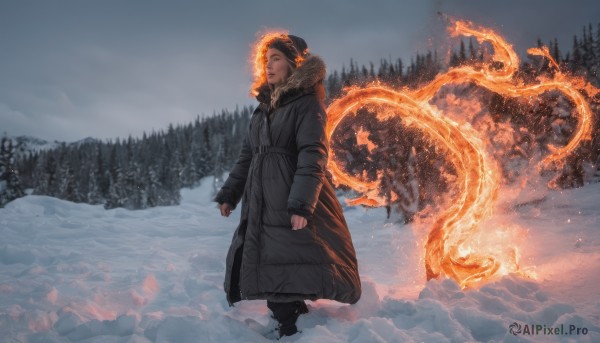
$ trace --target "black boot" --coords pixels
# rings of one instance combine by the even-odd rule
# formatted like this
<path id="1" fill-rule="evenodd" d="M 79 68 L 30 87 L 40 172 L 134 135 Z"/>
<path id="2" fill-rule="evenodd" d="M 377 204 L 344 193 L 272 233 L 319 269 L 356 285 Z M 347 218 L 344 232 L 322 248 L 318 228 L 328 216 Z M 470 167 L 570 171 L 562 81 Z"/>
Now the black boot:
<path id="1" fill-rule="evenodd" d="M 268 308 L 273 312 L 273 316 L 279 323 L 279 331 L 280 337 L 286 336 L 290 336 L 298 332 L 296 325 L 296 321 L 301 314 L 308 313 L 308 309 L 304 301 L 298 301 L 282 303 L 267 301 Z"/>

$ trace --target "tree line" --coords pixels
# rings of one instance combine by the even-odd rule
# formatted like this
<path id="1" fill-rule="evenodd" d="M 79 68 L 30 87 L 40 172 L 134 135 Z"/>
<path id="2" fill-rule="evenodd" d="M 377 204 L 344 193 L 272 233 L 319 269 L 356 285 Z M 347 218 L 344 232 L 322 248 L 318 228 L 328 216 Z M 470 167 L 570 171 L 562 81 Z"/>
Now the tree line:
<path id="1" fill-rule="evenodd" d="M 210 117 L 198 118 L 186 125 L 171 126 L 165 131 L 153 132 L 142 137 L 101 141 L 88 141 L 77 144 L 64 144 L 54 149 L 32 153 L 15 161 L 12 141 L 3 138 L 0 159 L 0 207 L 23 194 L 23 189 L 31 188 L 34 194 L 53 196 L 70 201 L 103 204 L 107 208 L 122 207 L 132 209 L 179 204 L 181 187 L 195 187 L 204 176 L 214 175 L 218 178 L 233 165 L 241 148 L 242 138 L 247 130 L 252 108 L 245 107 L 232 111 L 224 110 Z M 452 178 L 452 166 L 445 165 L 442 152 L 416 132 L 404 127 L 400 118 L 379 124 L 367 109 L 361 109 L 354 120 L 343 121 L 332 140 L 332 147 L 348 172 L 372 179 L 378 177 L 377 172 L 383 172 L 381 194 L 390 200 L 390 207 L 395 207 L 408 222 L 416 212 L 437 202 L 449 188 Z M 547 145 L 565 143 L 574 127 L 575 119 L 570 114 L 572 107 L 560 94 L 549 94 L 535 104 L 517 99 L 508 99 L 467 84 L 459 92 L 476 92 L 483 98 L 491 116 L 487 122 L 474 124 L 491 126 L 497 137 L 509 132 L 511 148 L 498 155 L 506 181 L 518 177 L 516 165 L 526 163 L 537 153 L 543 152 Z M 360 66 L 351 58 L 349 67 L 331 72 L 325 81 L 328 102 L 342 95 L 343 87 L 353 84 L 363 85 L 376 81 L 396 87 L 416 87 L 431 80 L 439 73 L 453 66 L 482 63 L 486 57 L 486 48 L 471 40 L 460 40 L 458 47 L 450 52 L 448 61 L 442 61 L 435 50 L 417 54 L 406 66 L 402 59 L 390 60 L 382 59 L 377 67 L 372 63 Z M 563 71 L 583 76 L 598 86 L 600 82 L 600 23 L 595 33 L 590 25 L 583 27 L 583 37 L 574 36 L 572 49 L 563 54 L 555 38 L 548 43 L 549 50 Z M 584 170 L 593 175 L 588 180 L 599 179 L 600 137 L 594 137 L 593 141 L 581 148 L 557 174 L 555 184 L 563 188 L 581 186 L 585 180 Z M 553 72 L 546 61 L 537 57 L 531 57 L 519 67 L 519 76 L 528 81 Z M 369 132 L 368 137 L 377 147 L 373 150 L 358 143 L 356 133 L 363 128 Z M 599 132 L 600 124 L 596 117 L 594 132 Z"/>
<path id="2" fill-rule="evenodd" d="M 372 180 L 378 177 L 377 172 L 381 173 L 382 186 L 379 192 L 401 213 L 406 221 L 410 221 L 416 212 L 439 203 L 449 189 L 455 174 L 452 166 L 447 164 L 441 151 L 419 133 L 402 125 L 402 120 L 395 118 L 380 124 L 375 118 L 375 114 L 366 109 L 361 109 L 354 118 L 341 121 L 331 146 L 341 158 L 344 168 L 352 175 L 363 175 L 367 179 Z M 561 146 L 567 143 L 576 127 L 575 107 L 559 92 L 550 92 L 536 99 L 507 98 L 473 85 L 464 85 L 452 90 L 460 97 L 477 96 L 490 115 L 486 118 L 474 117 L 470 122 L 476 129 L 487 132 L 488 146 L 492 147 L 495 159 L 499 162 L 504 183 L 516 182 L 524 171 L 535 164 L 540 155 L 548 154 L 552 146 Z M 439 73 L 456 66 L 469 65 L 481 66 L 489 55 L 489 47 L 478 43 L 472 39 L 460 39 L 457 48 L 450 51 L 448 60 L 442 62 L 436 50 L 417 55 L 406 66 L 402 59 L 380 61 L 378 68 L 372 63 L 360 66 L 352 59 L 348 69 L 344 66 L 340 72 L 335 71 L 328 76 L 325 85 L 332 100 L 343 93 L 343 88 L 350 85 L 365 85 L 375 81 L 397 88 L 404 87 L 415 88 L 432 80 Z M 600 82 L 600 22 L 595 33 L 591 24 L 583 27 L 582 37 L 574 36 L 571 50 L 563 54 L 555 37 L 546 45 L 562 72 L 583 77 L 599 88 Z M 586 142 L 568 158 L 565 164 L 544 172 L 553 174 L 549 184 L 556 188 L 569 188 L 583 186 L 585 182 L 598 182 L 600 178 L 600 135 L 595 135 L 590 142 Z M 518 77 L 528 82 L 536 82 L 537 77 L 550 77 L 555 71 L 546 59 L 536 56 L 529 56 L 519 65 Z M 357 143 L 356 132 L 363 129 L 370 132 L 368 138 L 376 148 L 370 150 L 366 145 Z M 592 132 L 600 132 L 599 104 L 600 98 L 590 99 L 592 109 L 596 114 Z M 545 46 L 539 38 L 536 46 Z"/>
<path id="3" fill-rule="evenodd" d="M 125 140 L 105 141 L 86 141 L 75 144 L 64 144 L 54 149 L 31 153 L 17 162 L 20 188 L 32 188 L 35 195 L 47 195 L 75 202 L 84 202 L 92 204 L 103 204 L 106 209 L 121 207 L 132 209 L 141 209 L 149 207 L 180 204 L 180 189 L 184 187 L 195 187 L 203 177 L 210 175 L 220 175 L 231 166 L 241 148 L 241 137 L 246 132 L 252 110 L 249 106 L 232 111 L 224 110 L 220 113 L 208 118 L 197 117 L 193 123 L 176 126 L 170 125 L 166 131 L 153 132 L 140 138 L 129 137 Z"/>

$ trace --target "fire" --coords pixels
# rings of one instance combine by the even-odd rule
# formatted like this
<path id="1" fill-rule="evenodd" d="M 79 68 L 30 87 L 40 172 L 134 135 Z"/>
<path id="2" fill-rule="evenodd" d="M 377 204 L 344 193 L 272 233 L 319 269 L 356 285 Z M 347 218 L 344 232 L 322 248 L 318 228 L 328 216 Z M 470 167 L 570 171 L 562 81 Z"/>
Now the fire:
<path id="1" fill-rule="evenodd" d="M 368 135 L 369 137 L 369 132 L 362 129 L 364 128 L 361 127 L 356 134 L 357 144 L 360 145 L 366 145 L 369 152 L 373 152 L 372 151 L 376 146 L 373 142 L 369 140 Z"/>
<path id="2" fill-rule="evenodd" d="M 519 271 L 518 252 L 515 248 L 507 252 L 495 251 L 481 252 L 479 225 L 491 216 L 500 180 L 499 168 L 488 154 L 478 133 L 467 123 L 457 123 L 444 116 L 430 101 L 443 85 L 472 82 L 506 97 L 533 97 L 552 90 L 557 90 L 565 94 L 576 106 L 578 123 L 575 133 L 566 146 L 556 148 L 541 162 L 544 167 L 554 163 L 560 164 L 582 141 L 591 139 L 593 114 L 589 105 L 580 91 L 584 90 L 591 96 L 597 94 L 598 90 L 582 79 L 567 75 L 557 70 L 551 80 L 539 80 L 538 84 L 526 85 L 514 77 L 520 61 L 512 46 L 490 29 L 476 27 L 471 22 L 455 21 L 449 29 L 452 35 L 474 36 L 479 42 L 489 42 L 495 51 L 491 63 L 480 69 L 469 66 L 456 67 L 436 76 L 429 84 L 414 90 L 405 89 L 397 90 L 375 84 L 363 88 L 348 87 L 344 96 L 334 101 L 328 108 L 327 134 L 329 139 L 343 118 L 366 106 L 377 108 L 377 120 L 384 120 L 396 115 L 400 115 L 406 125 L 420 130 L 435 144 L 445 149 L 447 159 L 456 169 L 457 198 L 435 221 L 427 239 L 425 262 L 428 279 L 444 276 L 452 278 L 462 287 L 468 287 L 489 279 L 493 276 Z M 386 200 L 378 195 L 380 180 L 366 181 L 347 174 L 336 164 L 335 151 L 331 151 L 328 167 L 336 185 L 345 184 L 363 195 L 347 202 L 352 205 L 383 206 Z M 529 49 L 528 53 L 545 57 L 558 69 L 558 65 L 544 49 Z M 501 237 L 500 229 L 485 235 Z M 360 138 L 364 140 L 368 135 L 362 133 Z"/>
<path id="3" fill-rule="evenodd" d="M 265 83 L 266 83 L 265 64 L 267 51 L 269 45 L 274 39 L 279 38 L 288 34 L 288 32 L 283 30 L 272 30 L 262 34 L 253 45 L 251 51 L 251 60 L 253 67 L 253 71 L 254 81 L 251 87 L 252 92 L 251 96 L 257 96 L 256 89 Z"/>

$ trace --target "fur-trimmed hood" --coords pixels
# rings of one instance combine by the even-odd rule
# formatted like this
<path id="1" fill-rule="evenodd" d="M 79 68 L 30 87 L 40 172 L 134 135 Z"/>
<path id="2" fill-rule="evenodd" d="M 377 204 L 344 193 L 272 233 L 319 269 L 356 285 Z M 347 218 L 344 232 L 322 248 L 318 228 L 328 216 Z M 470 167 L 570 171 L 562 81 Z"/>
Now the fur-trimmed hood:
<path id="1" fill-rule="evenodd" d="M 267 83 L 264 83 L 259 89 L 256 97 L 259 102 L 271 105 L 273 109 L 281 105 L 285 100 L 286 96 L 311 92 L 314 90 L 318 93 L 324 93 L 324 89 L 315 89 L 323 87 L 322 83 L 326 75 L 326 67 L 324 62 L 319 56 L 310 54 L 306 57 L 303 62 L 288 78 L 284 84 L 276 88 L 272 91 Z"/>
<path id="2" fill-rule="evenodd" d="M 352 304 L 359 300 L 361 293 L 360 277 L 354 247 L 340 204 L 326 175 L 329 145 L 326 132 L 327 114 L 323 103 L 325 68 L 323 61 L 316 56 L 306 55 L 304 59 L 278 88 L 271 93 L 266 80 L 262 80 L 265 70 L 257 64 L 256 72 L 258 86 L 252 90 L 264 96 L 251 117 L 239 156 L 227 180 L 215 198 L 219 204 L 227 203 L 233 206 L 241 202 L 240 222 L 235 232 L 227 255 L 224 287 L 230 305 L 242 300 L 263 299 L 274 302 L 288 302 L 304 300 L 329 299 Z M 299 231 L 291 230 L 290 215 L 297 215 L 307 219 L 307 227 Z M 259 92 L 261 84 L 266 87 L 264 92 Z M 276 109 L 270 105 L 272 100 L 277 104 Z"/>

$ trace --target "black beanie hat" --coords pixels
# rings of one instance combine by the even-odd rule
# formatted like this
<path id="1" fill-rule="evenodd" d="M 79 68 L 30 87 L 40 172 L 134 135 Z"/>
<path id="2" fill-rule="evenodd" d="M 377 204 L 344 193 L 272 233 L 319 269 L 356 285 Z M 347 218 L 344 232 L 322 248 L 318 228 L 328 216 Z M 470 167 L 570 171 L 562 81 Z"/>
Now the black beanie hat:
<path id="1" fill-rule="evenodd" d="M 296 60 L 298 56 L 305 57 L 308 53 L 308 49 L 307 44 L 304 39 L 297 36 L 291 35 L 287 35 L 288 39 L 282 38 L 273 40 L 269 45 L 269 48 L 273 48 L 278 50 L 282 52 L 291 63 L 293 66 L 298 67 Z"/>

